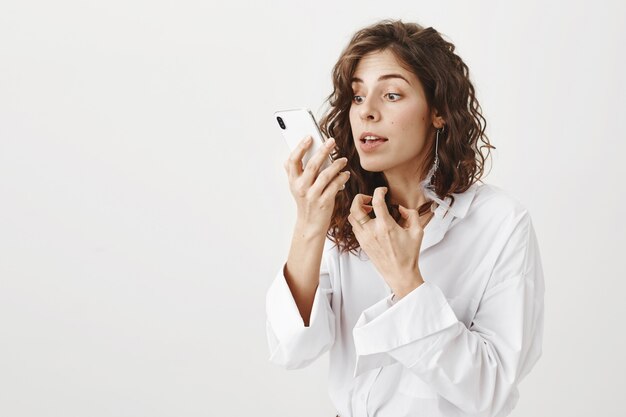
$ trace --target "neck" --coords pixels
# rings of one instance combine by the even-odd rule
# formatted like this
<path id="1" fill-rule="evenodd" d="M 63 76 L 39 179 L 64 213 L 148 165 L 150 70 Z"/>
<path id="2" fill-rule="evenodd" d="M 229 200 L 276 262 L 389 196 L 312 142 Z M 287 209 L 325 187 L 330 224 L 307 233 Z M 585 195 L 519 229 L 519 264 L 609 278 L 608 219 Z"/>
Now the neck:
<path id="1" fill-rule="evenodd" d="M 389 185 L 390 201 L 393 204 L 399 204 L 409 209 L 417 209 L 422 205 L 428 201 L 421 190 L 420 183 L 420 177 L 417 175 L 398 175 L 391 173 L 385 173 L 385 177 Z"/>

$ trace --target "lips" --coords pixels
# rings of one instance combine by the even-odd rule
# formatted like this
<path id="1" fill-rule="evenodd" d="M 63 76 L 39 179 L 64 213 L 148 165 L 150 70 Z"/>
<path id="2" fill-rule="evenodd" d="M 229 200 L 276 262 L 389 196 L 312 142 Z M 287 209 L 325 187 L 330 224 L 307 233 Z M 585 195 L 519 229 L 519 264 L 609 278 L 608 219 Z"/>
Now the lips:
<path id="1" fill-rule="evenodd" d="M 384 144 L 388 141 L 388 139 L 374 134 L 362 134 L 359 146 L 362 152 L 368 153 L 372 153 L 384 148 Z"/>
<path id="2" fill-rule="evenodd" d="M 374 142 L 378 140 L 383 141 L 387 141 L 389 140 L 385 137 L 372 132 L 363 132 L 359 138 L 360 142 L 365 143 L 370 142 Z"/>

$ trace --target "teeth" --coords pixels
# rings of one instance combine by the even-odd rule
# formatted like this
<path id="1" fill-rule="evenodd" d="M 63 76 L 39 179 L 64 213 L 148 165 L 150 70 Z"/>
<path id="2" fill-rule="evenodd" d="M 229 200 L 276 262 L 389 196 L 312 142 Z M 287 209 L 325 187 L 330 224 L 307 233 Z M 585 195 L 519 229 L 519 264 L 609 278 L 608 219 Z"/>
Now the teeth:
<path id="1" fill-rule="evenodd" d="M 383 139 L 375 136 L 366 136 L 365 135 L 364 140 L 368 141 L 381 139 Z"/>

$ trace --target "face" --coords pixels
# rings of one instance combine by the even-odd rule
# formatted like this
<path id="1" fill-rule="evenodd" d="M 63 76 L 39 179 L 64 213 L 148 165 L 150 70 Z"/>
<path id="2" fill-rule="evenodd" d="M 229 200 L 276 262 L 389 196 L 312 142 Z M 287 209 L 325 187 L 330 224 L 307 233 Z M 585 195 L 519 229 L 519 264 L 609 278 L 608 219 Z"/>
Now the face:
<path id="1" fill-rule="evenodd" d="M 416 75 L 402 67 L 392 51 L 387 50 L 368 54 L 359 61 L 352 79 L 353 98 L 350 110 L 350 120 L 355 146 L 359 155 L 362 168 L 368 171 L 388 174 L 414 176 L 419 174 L 425 159 L 427 139 L 434 134 L 434 119 L 431 115 L 421 83 Z M 364 136 L 382 138 L 371 142 L 364 142 Z"/>

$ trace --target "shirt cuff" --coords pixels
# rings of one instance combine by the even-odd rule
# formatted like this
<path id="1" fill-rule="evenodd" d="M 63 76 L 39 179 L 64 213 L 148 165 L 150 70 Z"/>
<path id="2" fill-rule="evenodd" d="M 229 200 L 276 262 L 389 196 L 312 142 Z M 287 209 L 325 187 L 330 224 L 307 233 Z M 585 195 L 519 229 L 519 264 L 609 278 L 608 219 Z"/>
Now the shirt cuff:
<path id="1" fill-rule="evenodd" d="M 320 300 L 322 289 L 319 284 L 316 290 L 310 318 L 309 327 L 305 326 L 294 298 L 284 276 L 284 269 L 281 269 L 272 283 L 267 293 L 266 304 L 267 308 L 266 310 L 267 318 L 278 340 L 285 340 L 299 333 L 305 332 L 310 329 L 319 316 Z"/>
<path id="2" fill-rule="evenodd" d="M 440 288 L 431 282 L 425 282 L 401 299 L 392 304 L 392 294 L 362 312 L 353 330 L 353 334 L 357 356 L 354 377 L 368 370 L 389 364 L 396 361 L 387 353 L 401 346 L 423 339 L 459 322 L 457 318 Z M 417 350 L 421 349 L 426 350 L 433 344 L 426 340 L 425 343 L 412 345 Z M 420 352 L 414 352 L 418 357 Z"/>

